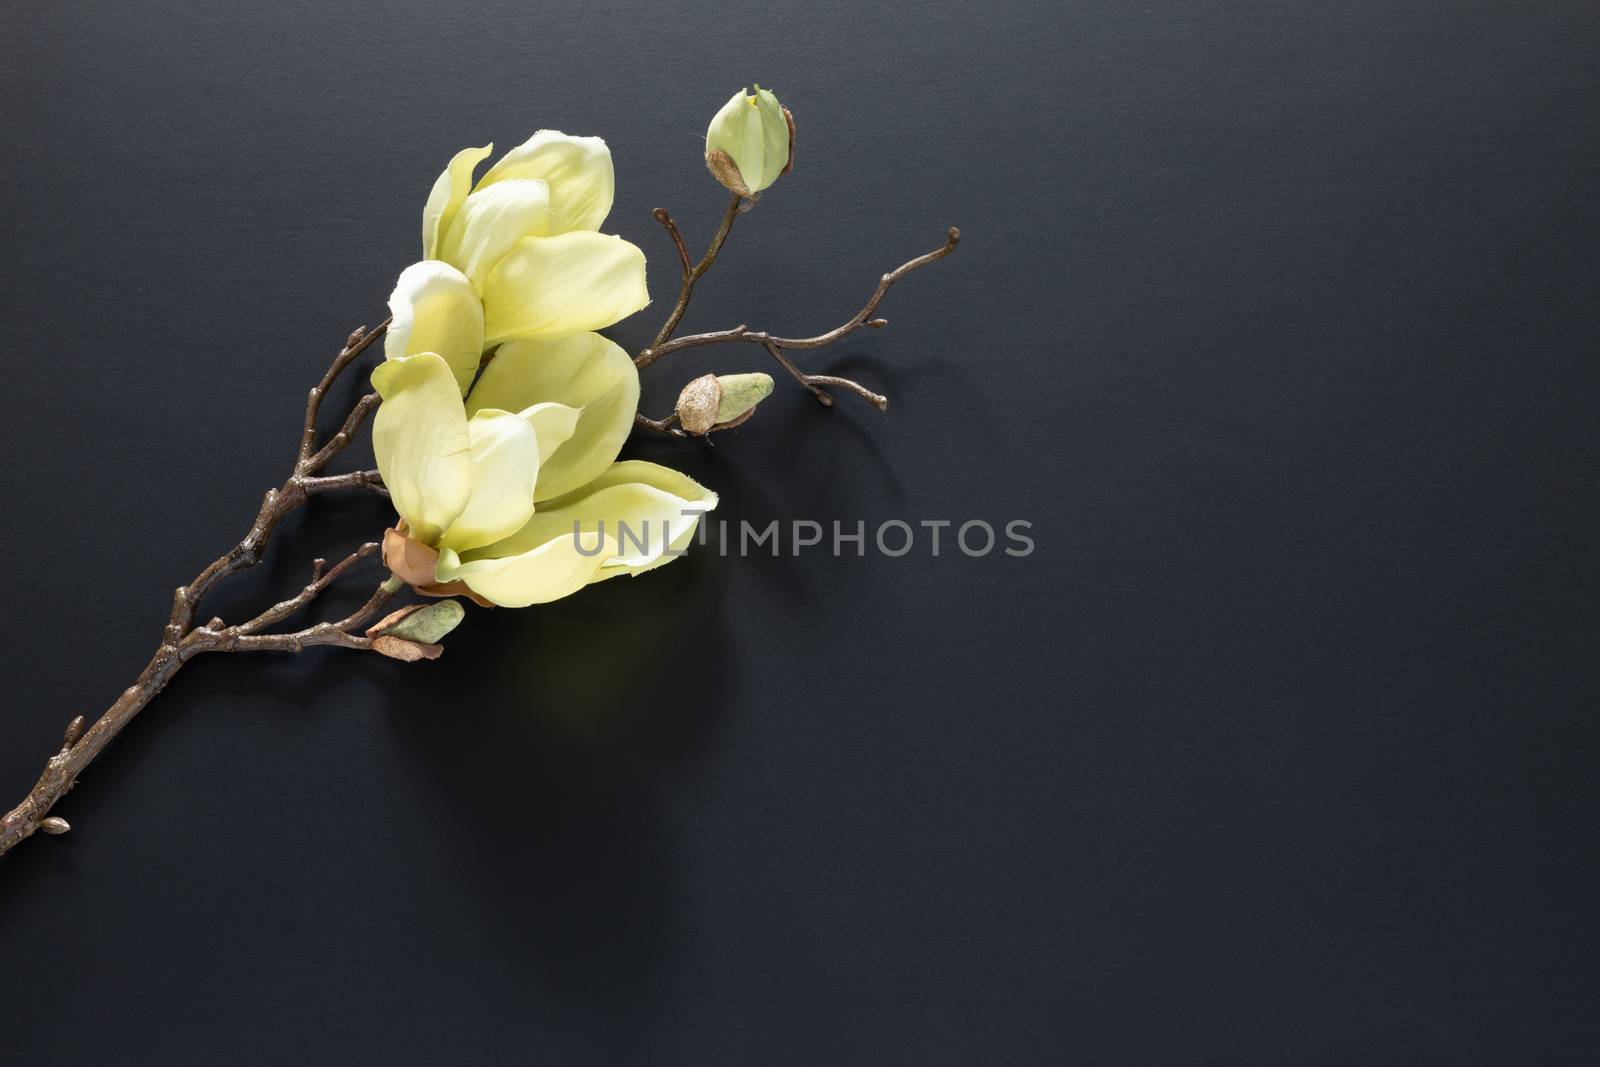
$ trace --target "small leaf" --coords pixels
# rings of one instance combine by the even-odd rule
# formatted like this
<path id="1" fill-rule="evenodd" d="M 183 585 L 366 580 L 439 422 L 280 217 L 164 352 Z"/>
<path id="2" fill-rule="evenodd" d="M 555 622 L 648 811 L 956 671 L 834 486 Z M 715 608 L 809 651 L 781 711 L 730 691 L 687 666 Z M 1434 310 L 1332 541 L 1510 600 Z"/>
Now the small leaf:
<path id="1" fill-rule="evenodd" d="M 414 610 L 395 613 L 384 620 L 368 635 L 392 636 L 425 644 L 436 643 L 449 633 L 464 619 L 465 608 L 458 600 L 446 599 L 423 605 L 413 605 Z"/>
<path id="2" fill-rule="evenodd" d="M 437 644 L 422 644 L 390 635 L 384 635 L 373 639 L 372 649 L 381 654 L 405 662 L 414 662 L 425 659 L 437 659 L 443 652 L 442 646 Z"/>

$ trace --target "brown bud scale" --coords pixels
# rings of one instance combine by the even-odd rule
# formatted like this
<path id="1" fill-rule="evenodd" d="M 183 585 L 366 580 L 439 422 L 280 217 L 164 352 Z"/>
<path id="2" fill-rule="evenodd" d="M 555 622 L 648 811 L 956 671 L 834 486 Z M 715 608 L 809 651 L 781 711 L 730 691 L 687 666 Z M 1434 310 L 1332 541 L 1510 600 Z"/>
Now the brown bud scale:
<path id="1" fill-rule="evenodd" d="M 680 423 L 686 432 L 699 435 L 710 431 L 717 421 L 718 409 L 721 403 L 723 390 L 715 374 L 705 374 L 687 384 L 679 395 L 676 408 Z"/>

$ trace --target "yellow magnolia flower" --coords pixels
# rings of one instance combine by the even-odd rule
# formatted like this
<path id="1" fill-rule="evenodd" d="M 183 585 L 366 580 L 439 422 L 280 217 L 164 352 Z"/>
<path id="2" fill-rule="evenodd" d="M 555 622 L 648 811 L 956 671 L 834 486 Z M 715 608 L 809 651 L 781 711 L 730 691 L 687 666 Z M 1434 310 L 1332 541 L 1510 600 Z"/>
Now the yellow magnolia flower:
<path id="1" fill-rule="evenodd" d="M 629 241 L 596 232 L 611 208 L 614 192 L 613 164 L 604 140 L 542 130 L 500 159 L 474 185 L 473 174 L 493 145 L 459 151 L 434 184 L 423 212 L 423 260 L 403 271 L 389 299 L 392 321 L 385 339 L 385 354 L 392 359 L 428 352 L 441 356 L 451 368 L 461 394 L 471 385 L 484 351 L 510 340 L 556 340 L 605 328 L 649 303 L 643 253 Z"/>
<path id="2" fill-rule="evenodd" d="M 659 567 L 687 549 L 700 515 L 716 507 L 716 495 L 682 474 L 649 462 L 615 460 L 632 420 L 638 397 L 637 371 L 625 352 L 598 334 L 584 333 L 556 340 L 521 340 L 504 343 L 464 403 L 453 370 L 442 354 L 426 353 L 388 359 L 374 371 L 373 382 L 384 398 L 374 422 L 373 439 L 379 467 L 410 541 L 395 553 L 410 557 L 408 579 L 425 587 L 459 584 L 483 600 L 511 608 L 543 603 L 571 594 L 591 582 Z"/>

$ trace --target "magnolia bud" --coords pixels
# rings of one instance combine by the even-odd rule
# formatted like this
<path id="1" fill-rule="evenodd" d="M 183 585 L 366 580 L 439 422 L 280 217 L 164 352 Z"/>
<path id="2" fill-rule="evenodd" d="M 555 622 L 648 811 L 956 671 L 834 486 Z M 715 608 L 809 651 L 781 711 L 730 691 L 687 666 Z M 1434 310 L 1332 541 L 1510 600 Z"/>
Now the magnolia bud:
<path id="1" fill-rule="evenodd" d="M 424 644 L 436 644 L 453 630 L 464 619 L 465 609 L 458 600 L 446 599 L 426 604 L 408 605 L 388 615 L 365 631 L 368 637 L 391 636 Z"/>
<path id="2" fill-rule="evenodd" d="M 676 405 L 676 411 L 682 426 L 688 433 L 703 434 L 709 431 L 716 421 L 716 414 L 722 395 L 722 389 L 714 374 L 706 374 L 689 382 L 681 392 Z"/>
<path id="3" fill-rule="evenodd" d="M 734 193 L 752 198 L 792 168 L 794 125 L 791 113 L 780 105 L 773 93 L 757 85 L 753 94 L 739 91 L 715 115 L 707 131 L 706 160 L 708 167 L 719 182 Z"/>
<path id="4" fill-rule="evenodd" d="M 717 424 L 727 424 L 746 414 L 774 391 L 774 382 L 771 376 L 765 373 L 747 373 L 743 374 L 718 376 L 717 381 L 723 392 L 715 415 Z"/>
<path id="5" fill-rule="evenodd" d="M 678 399 L 676 410 L 680 422 L 685 431 L 694 434 L 703 434 L 738 424 L 764 399 L 773 392 L 774 382 L 770 375 L 763 372 L 721 376 L 707 374 L 695 379 L 685 386 Z"/>

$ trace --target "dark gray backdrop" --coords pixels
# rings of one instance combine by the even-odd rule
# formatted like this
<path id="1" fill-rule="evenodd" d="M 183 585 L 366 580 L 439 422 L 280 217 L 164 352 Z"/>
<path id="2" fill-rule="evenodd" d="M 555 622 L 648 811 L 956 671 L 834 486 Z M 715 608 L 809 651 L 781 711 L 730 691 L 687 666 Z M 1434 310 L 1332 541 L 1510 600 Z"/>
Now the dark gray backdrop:
<path id="1" fill-rule="evenodd" d="M 350 327 L 379 318 L 394 275 L 416 256 L 421 200 L 452 151 L 493 138 L 504 149 L 542 125 L 607 137 L 619 168 L 613 229 L 647 249 L 657 305 L 613 334 L 642 345 L 673 295 L 670 249 L 648 212 L 664 204 L 701 245 L 723 202 L 698 161 L 705 120 L 744 79 L 774 86 L 800 119 L 799 163 L 736 233 L 688 325 L 823 329 L 855 310 L 880 271 L 964 227 L 962 251 L 891 294 L 888 329 L 811 358 L 893 395 L 887 417 L 846 398 L 829 413 L 791 387 L 718 445 L 635 444 L 720 490 L 728 520 L 1031 519 L 1032 558 L 720 559 L 708 553 L 542 610 L 471 617 L 439 664 L 408 667 L 342 653 L 195 663 L 61 805 L 77 829 L 0 861 L 0 1026 L 6 1063 L 1593 1063 L 1600 616 L 1596 614 L 1600 9 L 1586 2 L 1265 4 L 697 5 L 624 5 L 12 2 L 0 22 L 0 198 L 5 698 L 0 705 L 0 803 L 20 799 L 70 715 L 99 710 L 135 675 L 157 637 L 171 588 L 236 538 L 289 460 L 304 392 Z M 214 610 L 236 616 L 381 526 L 385 509 L 369 502 L 319 503 Z M 647 404 L 659 413 L 693 372 L 758 368 L 751 352 L 722 351 L 650 371 Z"/>

